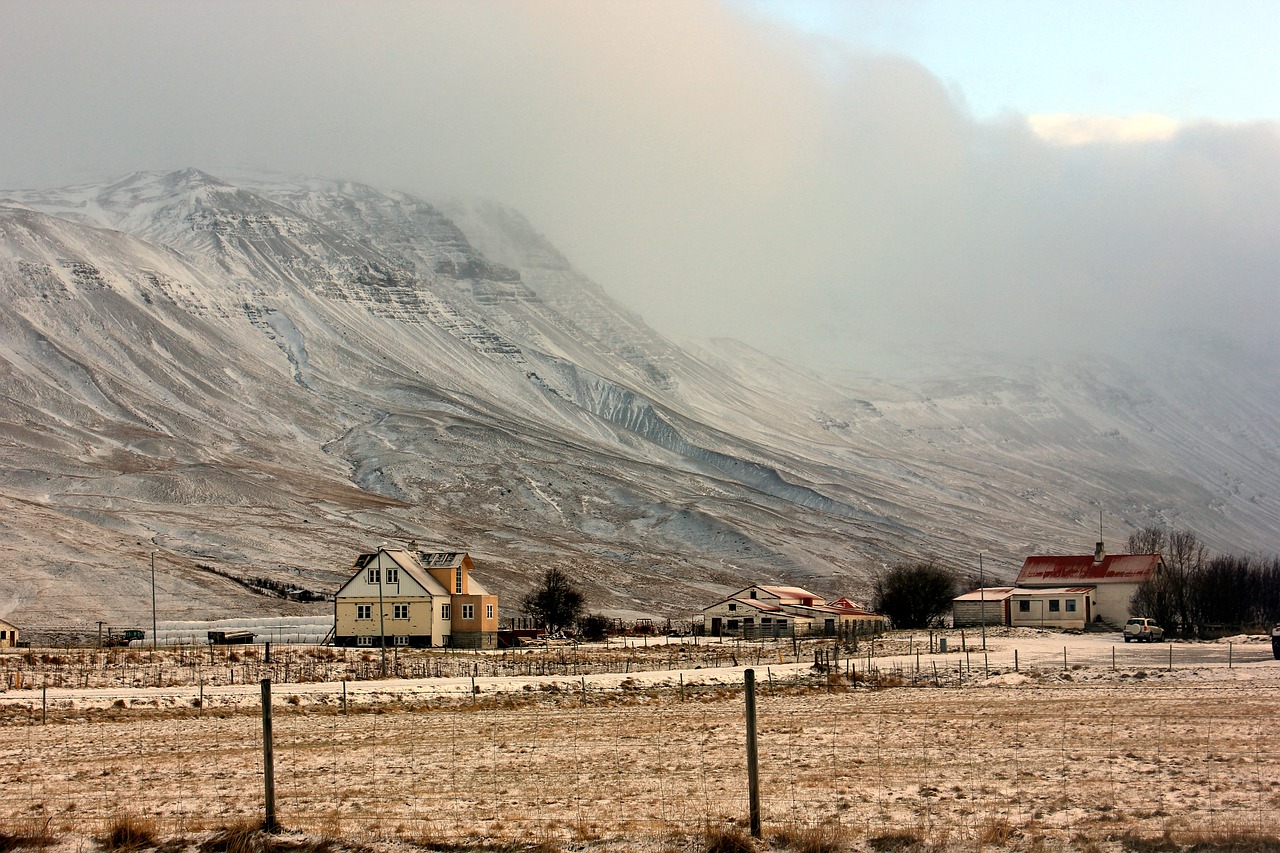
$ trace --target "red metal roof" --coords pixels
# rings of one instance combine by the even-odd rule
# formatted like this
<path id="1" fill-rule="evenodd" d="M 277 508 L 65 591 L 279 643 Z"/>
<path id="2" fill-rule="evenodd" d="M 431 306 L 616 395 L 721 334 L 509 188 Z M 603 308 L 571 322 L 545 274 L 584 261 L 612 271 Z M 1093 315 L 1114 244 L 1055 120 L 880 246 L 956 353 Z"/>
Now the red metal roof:
<path id="1" fill-rule="evenodd" d="M 1152 575 L 1161 562 L 1160 554 L 1148 554 L 1130 555 L 1105 555 L 1101 561 L 1095 561 L 1093 555 L 1073 556 L 1033 556 L 1026 559 L 1015 583 L 1019 586 L 1067 586 L 1076 583 L 1140 583 Z"/>

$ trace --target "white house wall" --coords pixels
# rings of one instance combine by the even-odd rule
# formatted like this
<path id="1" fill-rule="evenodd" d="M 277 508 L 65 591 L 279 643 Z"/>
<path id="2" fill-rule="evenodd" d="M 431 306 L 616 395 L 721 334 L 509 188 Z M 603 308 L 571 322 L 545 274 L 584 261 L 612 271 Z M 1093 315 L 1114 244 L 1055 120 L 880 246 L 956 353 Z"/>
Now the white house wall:
<path id="1" fill-rule="evenodd" d="M 1101 616 L 1103 620 L 1117 626 L 1122 626 L 1132 614 L 1130 612 L 1130 600 L 1138 588 L 1138 583 L 1108 583 L 1098 584 L 1096 593 L 1097 607 L 1095 613 Z"/>

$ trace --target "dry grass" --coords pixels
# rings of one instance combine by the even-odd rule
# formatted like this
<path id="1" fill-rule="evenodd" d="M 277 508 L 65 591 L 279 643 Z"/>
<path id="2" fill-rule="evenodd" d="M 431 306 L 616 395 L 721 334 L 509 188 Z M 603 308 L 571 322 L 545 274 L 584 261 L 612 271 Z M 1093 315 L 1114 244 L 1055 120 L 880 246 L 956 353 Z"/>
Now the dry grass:
<path id="1" fill-rule="evenodd" d="M 916 830 L 900 830 L 893 832 L 875 835 L 868 838 L 867 843 L 876 853 L 906 853 L 924 849 L 924 836 Z"/>
<path id="2" fill-rule="evenodd" d="M 1007 846 L 1009 842 L 1016 833 L 1013 826 L 1006 818 L 990 818 L 979 827 L 978 840 L 980 845 Z"/>
<path id="3" fill-rule="evenodd" d="M 121 813 L 110 824 L 106 833 L 96 839 L 105 851 L 131 851 L 160 846 L 157 825 L 154 819 L 127 813 Z"/>
<path id="4" fill-rule="evenodd" d="M 707 827 L 704 831 L 702 841 L 702 853 L 754 853 L 758 849 L 755 842 L 748 833 L 736 827 L 718 827 Z"/>
<path id="5" fill-rule="evenodd" d="M 0 853 L 9 853 L 16 850 L 41 849 L 55 845 L 58 840 L 50 828 L 50 819 L 27 818 L 9 822 L 0 832 Z"/>
<path id="6" fill-rule="evenodd" d="M 840 853 L 846 848 L 841 834 L 835 827 L 820 826 L 782 830 L 769 835 L 770 846 L 784 849 L 790 853 Z"/>

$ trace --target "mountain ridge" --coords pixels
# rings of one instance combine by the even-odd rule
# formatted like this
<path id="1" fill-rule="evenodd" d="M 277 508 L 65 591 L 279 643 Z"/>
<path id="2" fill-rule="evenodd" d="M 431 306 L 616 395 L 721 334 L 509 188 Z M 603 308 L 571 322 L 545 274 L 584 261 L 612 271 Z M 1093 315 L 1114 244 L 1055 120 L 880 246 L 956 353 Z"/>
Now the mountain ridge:
<path id="1" fill-rule="evenodd" d="M 494 203 L 431 202 L 346 181 L 219 178 L 191 169 L 58 190 L 0 192 L 0 288 L 14 309 L 0 322 L 0 439 L 5 443 L 3 534 L 19 558 L 0 595 L 16 616 L 47 622 L 76 601 L 74 621 L 128 618 L 150 601 L 143 556 L 160 549 L 162 613 L 219 617 L 264 605 L 196 564 L 247 575 L 287 578 L 313 589 L 337 585 L 357 551 L 385 540 L 431 543 L 471 551 L 507 613 L 540 570 L 555 564 L 581 577 L 594 608 L 621 615 L 685 616 L 718 594 L 757 580 L 797 583 L 824 593 L 866 595 L 870 573 L 895 559 L 933 553 L 965 569 L 983 551 L 992 576 L 1010 575 L 1026 554 L 1041 550 L 1091 551 L 1100 508 L 1115 540 L 1149 522 L 1189 527 L 1220 550 L 1267 551 L 1280 522 L 1280 416 L 1255 383 L 1274 379 L 1256 366 L 1225 376 L 1223 348 L 1200 343 L 1154 372 L 1100 359 L 1070 366 L 1028 363 L 964 377 L 903 380 L 832 378 L 732 341 L 677 347 L 580 273 L 518 213 Z"/>

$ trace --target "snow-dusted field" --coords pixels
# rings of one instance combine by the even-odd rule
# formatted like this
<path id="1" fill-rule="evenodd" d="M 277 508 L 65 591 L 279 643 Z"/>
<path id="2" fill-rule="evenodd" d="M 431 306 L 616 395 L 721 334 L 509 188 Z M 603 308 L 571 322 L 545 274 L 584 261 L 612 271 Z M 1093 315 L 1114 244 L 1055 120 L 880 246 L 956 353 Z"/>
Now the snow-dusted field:
<path id="1" fill-rule="evenodd" d="M 1118 649 L 1110 636 L 992 631 L 984 668 L 967 637 L 970 665 L 963 687 L 933 687 L 933 662 L 944 671 L 962 668 L 964 653 L 924 655 L 917 671 L 914 638 L 895 636 L 870 661 L 891 682 L 925 672 L 921 687 L 850 688 L 847 680 L 814 673 L 808 661 L 752 660 L 759 686 L 759 735 L 763 821 L 767 836 L 825 827 L 849 849 L 880 849 L 890 836 L 929 842 L 936 849 L 1129 849 L 1138 838 L 1168 837 L 1181 845 L 1257 835 L 1275 844 L 1280 813 L 1280 741 L 1275 734 L 1280 669 L 1263 640 L 1243 637 L 1212 644 L 1174 644 L 1174 668 L 1168 669 L 1168 647 Z M 545 842 L 549 848 L 681 849 L 707 827 L 728 825 L 747 817 L 742 660 L 739 666 L 476 679 L 464 678 L 349 682 L 345 715 L 340 683 L 275 684 L 273 690 L 276 791 L 282 824 L 306 832 L 394 846 L 402 842 Z M 262 814 L 262 753 L 257 684 L 206 688 L 206 708 L 194 707 L 191 687 L 49 688 L 45 725 L 41 725 L 40 690 L 10 690 L 0 696 L 2 822 L 40 818 L 67 840 L 93 834 L 125 813 L 149 817 L 164 835 L 194 836 Z M 1221 660 L 1181 665 L 1199 652 Z"/>

